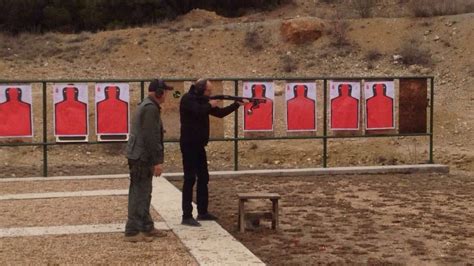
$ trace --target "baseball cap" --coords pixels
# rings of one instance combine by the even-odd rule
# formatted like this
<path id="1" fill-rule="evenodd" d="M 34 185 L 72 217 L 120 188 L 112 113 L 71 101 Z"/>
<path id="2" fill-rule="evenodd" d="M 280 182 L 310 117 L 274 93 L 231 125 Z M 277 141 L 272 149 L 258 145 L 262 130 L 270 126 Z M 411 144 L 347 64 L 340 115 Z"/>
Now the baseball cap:
<path id="1" fill-rule="evenodd" d="M 165 81 L 161 79 L 155 79 L 149 84 L 148 91 L 150 92 L 154 92 L 168 90 L 172 90 L 175 89 L 171 86 L 167 85 Z"/>

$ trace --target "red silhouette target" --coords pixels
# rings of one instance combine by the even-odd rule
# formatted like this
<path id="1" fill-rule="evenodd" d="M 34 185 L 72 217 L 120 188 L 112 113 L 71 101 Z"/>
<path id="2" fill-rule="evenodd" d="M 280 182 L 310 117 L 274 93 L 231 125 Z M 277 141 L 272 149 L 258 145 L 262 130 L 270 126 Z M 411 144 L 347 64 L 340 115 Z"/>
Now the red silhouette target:
<path id="1" fill-rule="evenodd" d="M 0 85 L 0 138 L 13 137 L 33 137 L 32 112 L 32 104 L 31 85 Z"/>
<path id="2" fill-rule="evenodd" d="M 331 119 L 330 128 L 333 130 L 359 130 L 359 112 L 361 88 L 360 87 L 360 82 L 330 81 L 330 91 Z"/>
<path id="3" fill-rule="evenodd" d="M 54 104 L 54 122 L 55 136 L 59 137 L 64 136 L 88 136 L 88 89 L 87 84 L 55 84 L 53 88 L 54 90 L 53 94 Z"/>
<path id="4" fill-rule="evenodd" d="M 287 131 L 316 131 L 316 84 L 314 83 L 289 83 L 286 87 L 287 127 Z"/>
<path id="5" fill-rule="evenodd" d="M 366 129 L 373 130 L 394 129 L 394 94 L 395 94 L 393 81 L 375 81 L 371 82 L 366 82 L 364 92 L 366 103 L 365 117 L 366 121 Z"/>
<path id="6" fill-rule="evenodd" d="M 129 133 L 129 84 L 124 83 L 116 84 L 96 84 L 95 94 L 96 112 L 96 131 L 97 135 L 125 135 Z"/>
<path id="7" fill-rule="evenodd" d="M 249 111 L 252 105 L 251 103 L 246 104 L 243 109 L 244 109 L 244 131 L 273 131 L 274 103 L 274 90 L 273 83 L 269 82 L 247 82 L 243 84 L 243 97 L 250 97 L 265 98 L 268 100 L 264 103 L 261 103 L 250 112 Z"/>

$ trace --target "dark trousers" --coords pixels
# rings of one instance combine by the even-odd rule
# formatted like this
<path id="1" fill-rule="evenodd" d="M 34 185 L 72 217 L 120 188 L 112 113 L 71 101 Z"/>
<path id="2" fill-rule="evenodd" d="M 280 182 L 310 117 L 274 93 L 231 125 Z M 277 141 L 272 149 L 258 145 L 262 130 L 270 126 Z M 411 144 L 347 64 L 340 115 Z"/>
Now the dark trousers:
<path id="1" fill-rule="evenodd" d="M 183 219 L 191 218 L 193 209 L 192 205 L 193 193 L 193 188 L 197 179 L 197 195 L 196 199 L 197 203 L 198 214 L 206 214 L 208 211 L 208 187 L 209 177 L 207 159 L 205 146 L 200 144 L 186 143 L 180 143 L 181 150 L 182 154 L 184 175 L 184 179 L 182 193 L 182 201 Z"/>
<path id="2" fill-rule="evenodd" d="M 137 234 L 140 232 L 150 232 L 154 227 L 154 223 L 150 214 L 150 208 L 152 188 L 152 183 L 153 173 L 152 166 L 143 162 L 136 160 L 129 160 L 130 178 L 130 182 L 128 202 L 128 219 L 126 224 L 125 233 L 126 236 L 132 236 Z"/>

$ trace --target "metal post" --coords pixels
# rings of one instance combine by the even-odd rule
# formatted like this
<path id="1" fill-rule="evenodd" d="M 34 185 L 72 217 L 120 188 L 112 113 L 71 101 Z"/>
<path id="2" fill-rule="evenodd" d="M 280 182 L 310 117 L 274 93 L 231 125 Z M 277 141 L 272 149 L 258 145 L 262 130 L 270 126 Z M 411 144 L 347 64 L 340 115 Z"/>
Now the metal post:
<path id="1" fill-rule="evenodd" d="M 239 167 L 238 152 L 238 141 L 239 123 L 239 119 L 238 115 L 239 109 L 237 109 L 234 113 L 234 171 L 238 171 Z M 238 80 L 234 80 L 234 95 L 237 96 L 238 96 Z"/>
<path id="2" fill-rule="evenodd" d="M 323 114 L 323 167 L 326 168 L 327 166 L 327 103 L 328 105 L 327 98 L 327 80 L 325 79 L 323 80 L 324 84 L 323 99 L 324 97 L 323 104 L 324 102 L 323 111 L 324 109 Z"/>
<path id="3" fill-rule="evenodd" d="M 42 82 L 42 90 L 43 110 L 43 145 L 42 143 L 43 151 L 43 177 L 47 177 L 48 175 L 48 158 L 47 154 L 48 150 L 47 141 L 48 143 L 47 132 L 47 86 L 46 82 Z"/>
<path id="4" fill-rule="evenodd" d="M 140 81 L 140 94 L 141 92 L 140 96 L 141 94 L 140 98 L 142 102 L 144 98 L 144 81 Z"/>
<path id="5" fill-rule="evenodd" d="M 430 126 L 429 145 L 429 163 L 432 164 L 434 163 L 433 156 L 433 141 L 434 121 L 434 77 L 431 77 L 430 80 Z"/>

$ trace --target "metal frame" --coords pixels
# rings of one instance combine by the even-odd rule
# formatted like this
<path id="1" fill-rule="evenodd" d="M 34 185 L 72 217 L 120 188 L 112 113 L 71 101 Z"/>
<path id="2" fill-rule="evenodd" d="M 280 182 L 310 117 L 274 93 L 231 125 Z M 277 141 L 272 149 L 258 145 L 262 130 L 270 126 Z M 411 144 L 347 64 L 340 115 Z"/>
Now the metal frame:
<path id="1" fill-rule="evenodd" d="M 239 137 L 239 120 L 238 109 L 234 114 L 234 134 L 233 138 L 219 138 L 211 139 L 212 142 L 233 142 L 234 160 L 234 171 L 239 170 L 239 148 L 238 144 L 242 141 L 263 140 L 267 141 L 274 140 L 296 140 L 309 139 L 322 140 L 323 144 L 323 148 L 322 167 L 327 168 L 328 152 L 328 139 L 375 138 L 404 137 L 429 137 L 429 154 L 428 163 L 434 164 L 433 155 L 434 137 L 433 133 L 434 117 L 434 76 L 388 76 L 382 77 L 378 76 L 342 77 L 334 77 L 260 77 L 256 78 L 238 77 L 210 78 L 209 80 L 218 81 L 229 81 L 234 82 L 234 95 L 238 96 L 239 92 L 239 81 L 266 81 L 270 80 L 277 81 L 315 81 L 319 80 L 323 81 L 323 136 L 293 136 L 271 137 Z M 429 127 L 428 133 L 404 134 L 359 135 L 353 136 L 334 136 L 328 135 L 327 115 L 328 101 L 328 87 L 327 82 L 330 80 L 368 80 L 370 79 L 425 79 L 430 81 L 429 108 L 430 108 Z M 18 143 L 0 143 L 0 147 L 31 146 L 41 146 L 43 154 L 43 176 L 48 177 L 48 147 L 59 145 L 95 145 L 111 143 L 112 142 L 100 142 L 66 143 L 48 142 L 47 97 L 47 83 L 76 83 L 80 82 L 91 83 L 103 83 L 101 82 L 113 83 L 124 82 L 140 84 L 140 96 L 143 101 L 145 94 L 145 82 L 150 82 L 154 78 L 144 78 L 142 79 L 76 79 L 20 80 L 0 80 L 0 84 L 42 84 L 42 98 L 43 110 L 42 114 L 43 130 L 42 142 Z M 166 78 L 165 81 L 183 82 L 196 80 L 196 78 Z M 179 142 L 179 140 L 165 140 L 166 143 L 174 143 Z M 115 141 L 112 143 L 124 143 L 127 141 Z"/>

